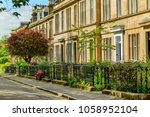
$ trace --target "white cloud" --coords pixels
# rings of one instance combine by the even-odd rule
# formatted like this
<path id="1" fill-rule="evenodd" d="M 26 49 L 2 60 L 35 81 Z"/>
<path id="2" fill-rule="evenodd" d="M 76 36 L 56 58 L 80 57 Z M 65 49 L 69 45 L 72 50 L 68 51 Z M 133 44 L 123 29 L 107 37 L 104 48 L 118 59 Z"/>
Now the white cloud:
<path id="1" fill-rule="evenodd" d="M 16 28 L 20 26 L 20 22 L 23 21 L 29 21 L 31 17 L 32 9 L 32 7 L 30 6 L 26 6 L 24 7 L 23 7 L 17 10 L 21 15 L 19 18 L 19 20 L 17 17 L 13 16 L 9 13 L 8 12 L 4 12 L 0 13 L 0 38 L 4 35 L 10 35 L 11 30 Z"/>

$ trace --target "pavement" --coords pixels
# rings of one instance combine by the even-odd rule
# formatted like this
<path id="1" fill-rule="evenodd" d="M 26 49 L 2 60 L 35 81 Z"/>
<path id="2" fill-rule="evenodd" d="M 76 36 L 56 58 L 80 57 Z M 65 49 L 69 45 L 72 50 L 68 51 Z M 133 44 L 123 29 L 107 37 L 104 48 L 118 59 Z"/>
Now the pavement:
<path id="1" fill-rule="evenodd" d="M 26 77 L 21 77 L 13 75 L 7 74 L 1 74 L 1 78 L 2 77 L 7 79 L 21 84 L 24 85 L 36 88 L 37 89 L 51 93 L 56 95 L 57 96 L 72 100 L 123 100 L 123 99 L 116 97 L 108 95 L 103 94 L 99 91 L 95 92 L 91 92 L 83 90 L 76 88 L 72 88 L 68 86 L 64 86 L 57 84 L 53 84 L 50 82 L 39 81 L 34 79 L 24 78 Z"/>
<path id="2" fill-rule="evenodd" d="M 0 100 L 59 100 L 66 99 L 53 94 L 45 92 L 46 91 L 39 90 L 36 88 L 21 84 L 22 83 L 15 82 L 11 80 L 9 80 L 5 78 L 0 77 Z"/>

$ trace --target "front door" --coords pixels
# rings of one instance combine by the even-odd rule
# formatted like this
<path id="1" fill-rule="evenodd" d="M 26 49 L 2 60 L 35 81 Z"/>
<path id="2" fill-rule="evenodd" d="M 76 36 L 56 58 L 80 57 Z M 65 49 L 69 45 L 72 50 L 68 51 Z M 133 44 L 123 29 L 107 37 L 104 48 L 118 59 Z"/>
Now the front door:
<path id="1" fill-rule="evenodd" d="M 147 49 L 148 54 L 148 58 L 150 58 L 150 32 L 147 32 L 147 47 L 148 51 Z"/>
<path id="2" fill-rule="evenodd" d="M 117 61 L 121 61 L 123 59 L 122 56 L 123 55 L 122 50 L 122 34 L 117 34 L 119 35 L 115 35 L 115 45 L 116 49 L 115 54 L 115 60 Z"/>

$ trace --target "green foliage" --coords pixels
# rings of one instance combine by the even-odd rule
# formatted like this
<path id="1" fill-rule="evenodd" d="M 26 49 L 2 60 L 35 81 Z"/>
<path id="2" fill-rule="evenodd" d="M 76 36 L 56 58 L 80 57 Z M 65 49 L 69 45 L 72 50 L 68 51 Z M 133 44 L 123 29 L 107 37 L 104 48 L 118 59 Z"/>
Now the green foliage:
<path id="1" fill-rule="evenodd" d="M 81 56 L 82 51 L 85 49 L 89 49 L 90 51 L 90 56 L 91 62 L 95 60 L 94 59 L 93 53 L 95 48 L 102 48 L 104 50 L 108 49 L 106 48 L 113 49 L 114 49 L 115 46 L 111 45 L 107 45 L 102 43 L 101 32 L 105 31 L 105 28 L 102 26 L 97 27 L 97 28 L 90 31 L 86 30 L 85 31 L 83 26 L 77 27 L 74 25 L 73 24 L 74 31 L 79 33 L 79 38 L 78 36 L 79 40 L 79 48 L 78 46 L 79 52 L 79 56 Z M 87 47 L 88 43 L 89 45 L 91 46 Z"/>
<path id="2" fill-rule="evenodd" d="M 26 61 L 22 60 L 18 61 L 13 65 L 18 66 L 28 66 L 29 65 Z"/>
<path id="3" fill-rule="evenodd" d="M 110 82 L 109 87 L 111 89 L 123 91 L 128 92 L 137 92 L 137 88 L 136 85 L 137 87 L 138 78 L 137 73 L 138 75 L 139 70 L 143 70 L 141 69 L 142 67 L 142 63 L 138 62 L 126 62 L 122 63 L 116 63 L 114 64 L 110 67 L 109 67 L 108 71 L 109 69 L 109 73 L 110 79 L 109 77 L 110 81 L 109 79 Z"/>
<path id="4" fill-rule="evenodd" d="M 30 0 L 10 0 L 12 1 L 8 0 L 0 0 L 0 12 L 5 11 L 9 12 L 13 15 L 18 17 L 19 16 L 21 15 L 17 12 L 11 12 L 13 13 L 10 12 L 12 9 L 19 8 L 22 6 L 24 6 L 28 5 L 29 1 Z"/>
<path id="5" fill-rule="evenodd" d="M 6 47 L 2 47 L 1 49 L 0 47 L 0 57 L 7 56 L 8 55 L 8 51 Z"/>
<path id="6" fill-rule="evenodd" d="M 7 62 L 3 65 L 6 66 L 8 66 L 12 63 L 8 62 Z"/>
<path id="7" fill-rule="evenodd" d="M 150 57 L 147 57 L 146 62 L 146 64 L 149 68 L 150 66 Z"/>
<path id="8" fill-rule="evenodd" d="M 3 36 L 1 40 L 0 41 L 0 63 L 2 66 L 6 64 L 5 63 L 9 62 L 8 55 L 8 51 L 5 45 L 5 41 L 7 37 L 8 36 Z"/>
<path id="9" fill-rule="evenodd" d="M 141 93 L 150 93 L 150 90 L 148 88 L 147 90 L 145 85 L 142 86 L 142 91 L 141 89 L 141 85 L 138 85 L 137 88 L 137 92 L 139 93 L 143 92 Z"/>
<path id="10" fill-rule="evenodd" d="M 43 58 L 42 58 L 40 62 L 39 61 L 38 65 L 43 66 L 45 66 L 50 65 L 47 59 L 45 57 Z"/>
<path id="11" fill-rule="evenodd" d="M 4 57 L 0 57 L 0 64 L 4 64 L 10 61 L 8 59 L 5 55 Z"/>
<path id="12" fill-rule="evenodd" d="M 97 66 L 98 65 L 102 67 L 109 67 L 113 64 L 109 61 L 101 61 L 97 62 Z"/>
<path id="13" fill-rule="evenodd" d="M 69 77 L 68 80 L 68 84 L 70 87 L 79 88 L 80 87 L 79 83 L 80 85 L 80 79 L 78 78 L 73 77 Z"/>
<path id="14" fill-rule="evenodd" d="M 101 91 L 105 89 L 105 86 L 103 85 L 96 85 L 94 87 L 96 92 L 97 91 Z"/>
<path id="15" fill-rule="evenodd" d="M 12 0 L 13 6 L 13 7 L 17 8 L 18 6 L 20 8 L 22 6 L 28 5 L 29 0 Z"/>

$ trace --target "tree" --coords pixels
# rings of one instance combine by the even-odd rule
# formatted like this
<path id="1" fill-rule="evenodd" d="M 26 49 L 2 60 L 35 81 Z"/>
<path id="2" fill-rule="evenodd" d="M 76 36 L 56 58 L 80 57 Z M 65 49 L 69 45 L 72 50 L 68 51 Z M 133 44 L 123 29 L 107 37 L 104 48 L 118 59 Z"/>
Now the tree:
<path id="1" fill-rule="evenodd" d="M 5 45 L 5 41 L 7 38 L 6 34 L 5 36 L 2 37 L 2 39 L 0 39 L 0 65 L 2 65 L 3 63 L 3 65 L 9 62 L 8 55 L 8 50 Z"/>
<path id="2" fill-rule="evenodd" d="M 73 31 L 78 32 L 79 36 L 78 39 L 79 37 L 79 58 L 81 54 L 81 53 L 85 48 L 86 47 L 90 50 L 90 56 L 91 62 L 95 61 L 94 59 L 93 52 L 94 54 L 94 49 L 96 48 L 100 50 L 100 48 L 104 50 L 104 51 L 108 49 L 115 49 L 115 46 L 111 45 L 107 45 L 102 42 L 101 33 L 106 31 L 106 29 L 107 27 L 104 28 L 103 26 L 100 26 L 95 29 L 91 30 L 92 31 L 85 30 L 83 26 L 77 27 L 73 25 L 73 29 L 74 27 Z M 88 45 L 90 46 L 87 47 L 87 45 Z"/>
<path id="3" fill-rule="evenodd" d="M 22 6 L 24 6 L 28 5 L 29 1 L 30 0 L 11 0 L 11 2 L 8 0 L 0 0 L 0 12 L 5 11 L 10 12 L 12 9 L 19 8 Z M 12 15 L 17 16 L 21 15 L 17 12 L 13 12 Z"/>
<path id="4" fill-rule="evenodd" d="M 14 56 L 18 56 L 22 58 L 28 63 L 30 63 L 32 58 L 36 56 L 44 56 L 48 54 L 48 41 L 44 36 L 42 33 L 36 31 L 36 32 L 29 29 L 23 29 L 25 30 L 20 30 L 20 31 L 14 34 L 12 34 L 10 38 L 9 37 L 6 43 L 7 43 L 8 50 L 10 54 L 10 55 Z"/>

